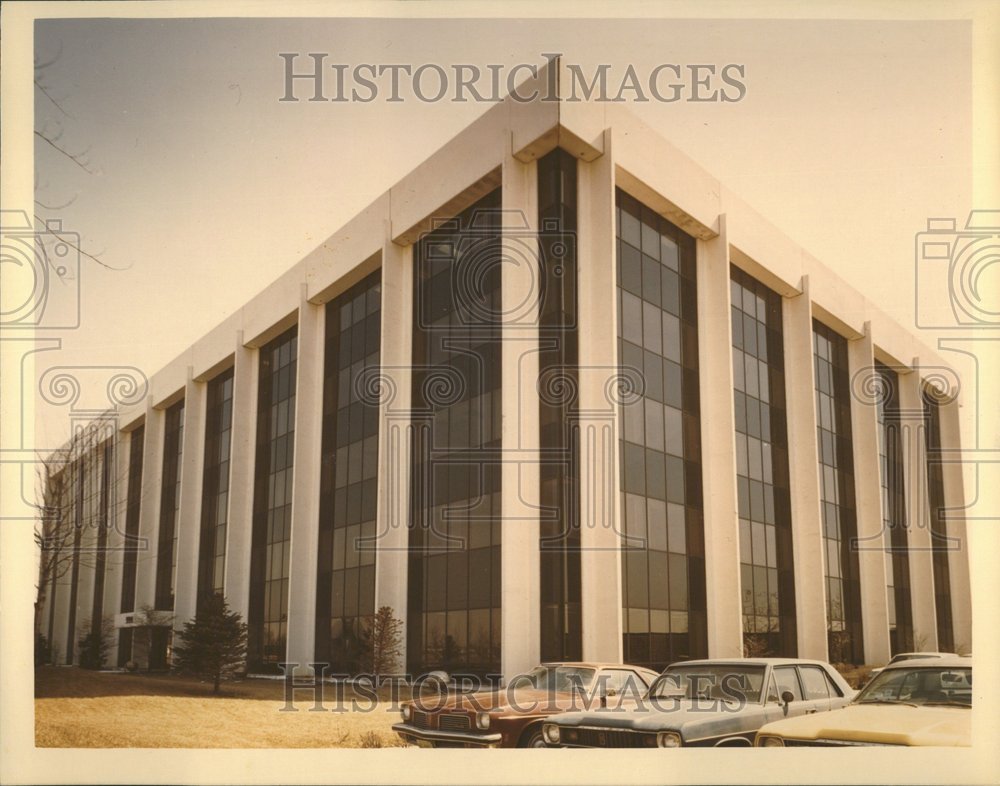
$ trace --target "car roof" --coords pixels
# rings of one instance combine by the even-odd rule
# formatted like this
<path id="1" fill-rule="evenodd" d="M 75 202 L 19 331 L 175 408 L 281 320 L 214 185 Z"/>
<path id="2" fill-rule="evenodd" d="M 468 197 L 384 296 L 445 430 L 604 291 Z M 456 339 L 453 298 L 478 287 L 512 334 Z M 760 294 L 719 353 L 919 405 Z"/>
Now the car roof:
<path id="1" fill-rule="evenodd" d="M 884 670 L 896 670 L 923 666 L 941 668 L 971 668 L 971 659 L 967 657 L 943 653 L 941 657 L 916 658 L 887 665 Z"/>
<path id="2" fill-rule="evenodd" d="M 639 669 L 656 672 L 655 670 L 647 667 L 631 664 L 612 662 L 578 661 L 543 661 L 539 666 L 552 667 L 564 666 L 567 667 L 592 668 L 596 669 L 609 668 L 618 668 Z"/>
<path id="3" fill-rule="evenodd" d="M 681 661 L 670 664 L 668 668 L 676 666 L 701 665 L 770 665 L 774 666 L 781 665 L 816 665 L 833 668 L 824 661 L 819 660 L 796 658 L 763 657 L 761 658 L 715 658 Z"/>
<path id="4" fill-rule="evenodd" d="M 956 653 L 946 652 L 922 652 L 918 651 L 916 652 L 906 652 L 898 653 L 892 656 L 894 658 L 906 657 L 910 658 L 914 658 L 917 656 L 924 656 L 928 658 L 936 658 L 952 656 L 956 656 Z"/>

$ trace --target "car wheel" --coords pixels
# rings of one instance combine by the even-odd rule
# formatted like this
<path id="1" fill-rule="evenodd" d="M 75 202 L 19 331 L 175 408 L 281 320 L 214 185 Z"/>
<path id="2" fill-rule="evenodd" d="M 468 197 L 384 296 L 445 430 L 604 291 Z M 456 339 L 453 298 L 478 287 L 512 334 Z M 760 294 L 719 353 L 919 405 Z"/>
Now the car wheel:
<path id="1" fill-rule="evenodd" d="M 548 747 L 544 740 L 541 727 L 539 726 L 528 730 L 522 739 L 520 747 L 527 748 L 544 748 Z"/>

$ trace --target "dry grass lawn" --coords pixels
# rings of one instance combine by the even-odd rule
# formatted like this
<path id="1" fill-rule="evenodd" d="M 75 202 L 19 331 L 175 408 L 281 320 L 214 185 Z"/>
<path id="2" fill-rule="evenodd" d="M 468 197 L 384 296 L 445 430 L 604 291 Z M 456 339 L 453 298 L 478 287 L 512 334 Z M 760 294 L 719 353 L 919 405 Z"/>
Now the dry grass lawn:
<path id="1" fill-rule="evenodd" d="M 224 684 L 222 696 L 214 697 L 208 684 L 173 676 L 97 673 L 69 667 L 44 667 L 35 670 L 36 745 L 40 747 L 259 748 L 315 748 L 389 747 L 403 744 L 390 727 L 400 716 L 389 700 L 382 701 L 371 711 L 332 712 L 337 704 L 333 686 L 326 686 L 323 712 L 308 712 L 314 705 L 309 691 L 296 692 L 295 712 L 284 712 L 283 682 L 268 680 L 251 680 Z M 343 703 L 349 708 L 354 694 L 347 688 Z M 372 702 L 358 695 L 358 702 L 365 708 Z"/>

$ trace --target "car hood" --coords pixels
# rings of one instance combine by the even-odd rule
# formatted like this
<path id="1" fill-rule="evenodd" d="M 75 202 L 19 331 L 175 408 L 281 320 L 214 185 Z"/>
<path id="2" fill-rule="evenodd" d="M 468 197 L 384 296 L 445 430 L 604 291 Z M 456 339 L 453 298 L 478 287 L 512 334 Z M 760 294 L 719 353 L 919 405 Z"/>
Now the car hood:
<path id="1" fill-rule="evenodd" d="M 634 708 L 614 711 L 608 710 L 566 713 L 552 719 L 561 726 L 592 726 L 610 728 L 624 728 L 640 731 L 654 731 L 673 730 L 680 731 L 685 739 L 698 738 L 700 730 L 722 733 L 744 729 L 749 718 L 763 715 L 763 708 L 759 704 L 747 703 L 741 706 L 736 701 L 675 699 L 661 699 L 655 704 L 648 701 Z"/>
<path id="2" fill-rule="evenodd" d="M 574 707 L 579 709 L 587 705 L 581 694 L 574 695 L 570 693 L 548 691 L 531 688 L 519 688 L 510 690 L 485 691 L 468 694 L 453 694 L 445 698 L 431 696 L 421 698 L 420 702 L 410 702 L 418 709 L 429 712 L 468 711 L 506 711 L 512 714 L 549 714 Z"/>
<path id="3" fill-rule="evenodd" d="M 855 704 L 844 708 L 825 713 L 782 720 L 767 724 L 760 729 L 760 735 L 773 734 L 791 739 L 812 740 L 826 739 L 848 742 L 864 742 L 889 745 L 910 745 L 971 746 L 971 710 L 967 708 L 876 704 Z"/>

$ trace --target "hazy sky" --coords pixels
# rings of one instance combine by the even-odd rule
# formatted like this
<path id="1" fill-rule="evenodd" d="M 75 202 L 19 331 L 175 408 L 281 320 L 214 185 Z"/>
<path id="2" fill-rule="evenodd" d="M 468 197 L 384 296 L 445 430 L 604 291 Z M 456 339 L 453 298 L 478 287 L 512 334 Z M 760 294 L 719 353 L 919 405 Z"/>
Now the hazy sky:
<path id="1" fill-rule="evenodd" d="M 83 261 L 81 328 L 62 332 L 63 350 L 39 355 L 38 374 L 49 364 L 135 365 L 150 375 L 272 281 L 490 105 L 453 102 L 283 103 L 283 52 L 326 52 L 330 63 L 485 64 L 542 63 L 542 52 L 558 52 L 587 72 L 604 62 L 619 76 L 630 62 L 642 74 L 662 63 L 745 64 L 747 95 L 740 103 L 631 103 L 632 110 L 905 325 L 913 321 L 913 238 L 929 216 L 964 216 L 971 204 L 970 26 L 964 22 L 861 21 L 236 19 L 133 20 L 40 20 L 35 27 L 36 61 L 53 61 L 37 77 L 62 110 L 35 91 L 36 127 L 61 133 L 60 144 L 73 153 L 87 150 L 90 175 L 40 141 L 36 142 L 37 199 L 63 209 L 39 212 L 58 218 L 114 271 Z M 39 408 L 47 439 L 61 436 L 58 418 Z"/>

